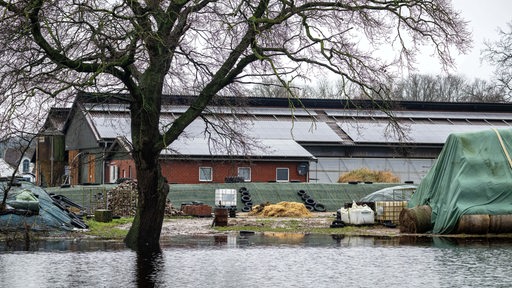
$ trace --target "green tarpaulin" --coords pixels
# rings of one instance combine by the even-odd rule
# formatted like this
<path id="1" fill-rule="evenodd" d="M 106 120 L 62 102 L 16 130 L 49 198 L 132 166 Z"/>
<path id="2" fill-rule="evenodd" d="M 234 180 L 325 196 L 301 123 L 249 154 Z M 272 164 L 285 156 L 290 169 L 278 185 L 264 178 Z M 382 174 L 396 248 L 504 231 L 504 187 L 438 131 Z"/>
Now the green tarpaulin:
<path id="1" fill-rule="evenodd" d="M 466 215 L 480 214 L 497 215 L 512 214 L 512 171 L 510 158 L 512 151 L 512 129 L 504 129 L 496 130 L 492 129 L 484 131 L 469 133 L 454 133 L 449 136 L 438 158 L 432 168 L 420 184 L 408 204 L 410 208 L 420 205 L 430 205 L 432 209 L 432 215 L 433 233 L 445 234 L 453 232 L 461 216 Z"/>

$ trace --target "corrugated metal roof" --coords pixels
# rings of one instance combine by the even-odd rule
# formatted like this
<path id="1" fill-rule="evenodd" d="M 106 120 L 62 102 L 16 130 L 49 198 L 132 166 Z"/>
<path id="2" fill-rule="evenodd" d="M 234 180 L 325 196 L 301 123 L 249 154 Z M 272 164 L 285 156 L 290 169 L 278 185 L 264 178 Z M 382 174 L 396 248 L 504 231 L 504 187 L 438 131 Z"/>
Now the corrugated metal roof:
<path id="1" fill-rule="evenodd" d="M 231 128 L 245 134 L 250 137 L 258 139 L 285 139 L 294 140 L 298 142 L 342 142 L 341 138 L 324 122 L 316 122 L 316 123 L 304 121 L 269 121 L 247 120 L 237 120 L 226 123 Z M 184 133 L 190 137 L 202 137 L 206 128 L 205 123 L 201 120 L 195 120 L 186 128 Z"/>
<path id="2" fill-rule="evenodd" d="M 128 113 L 102 112 L 89 112 L 88 115 L 90 121 L 95 127 L 100 139 L 112 139 L 121 136 L 131 139 L 131 129 L 130 125 L 131 121 Z"/>
<path id="3" fill-rule="evenodd" d="M 317 115 L 315 111 L 308 111 L 298 106 L 294 111 L 290 108 L 264 107 L 266 108 L 244 107 L 229 107 L 225 106 L 215 107 L 217 106 L 211 107 L 209 105 L 207 113 L 208 112 L 220 114 L 229 114 L 250 115 L 259 116 L 263 115 L 268 116 L 268 115 L 283 116 L 313 116 Z M 190 106 L 179 105 L 181 106 L 162 106 L 162 113 L 175 113 L 180 114 L 185 112 Z"/>
<path id="4" fill-rule="evenodd" d="M 440 124 L 425 124 L 411 123 L 403 126 L 403 132 L 406 138 L 402 140 L 385 121 L 351 121 L 349 120 L 342 123 L 336 123 L 340 128 L 344 130 L 353 141 L 359 143 L 403 143 L 440 144 L 444 144 L 450 133 L 480 131 L 494 127 L 501 128 L 509 128 L 509 126 L 480 125 Z"/>
<path id="5" fill-rule="evenodd" d="M 396 117 L 411 119 L 426 119 L 447 120 L 446 123 L 424 123 L 409 121 L 402 131 L 407 138 L 402 140 L 390 130 L 384 113 L 380 111 L 325 109 L 327 116 L 344 117 L 343 122 L 336 125 L 341 129 L 356 143 L 401 143 L 405 142 L 423 144 L 443 144 L 450 133 L 457 132 L 466 132 L 486 129 L 502 123 L 504 127 L 509 127 L 504 120 L 512 120 L 512 113 L 487 112 L 483 113 L 474 112 L 406 111 L 394 111 Z M 285 117 L 273 120 L 264 120 L 230 117 L 226 117 L 219 120 L 210 116 L 209 120 L 215 123 L 220 123 L 253 139 L 278 140 L 293 140 L 299 143 L 342 143 L 340 136 L 324 121 L 313 122 L 310 118 L 303 117 L 293 121 L 291 117 Z M 88 119 L 94 126 L 100 138 L 111 139 L 121 136 L 131 139 L 129 114 L 124 109 L 122 104 L 117 104 L 113 106 L 102 104 L 95 104 L 88 113 Z M 202 119 L 195 119 L 180 138 L 203 139 L 206 125 Z M 290 109 L 282 108 L 265 107 L 250 108 L 239 108 L 244 111 L 264 115 L 291 115 Z M 168 125 L 176 118 L 175 114 L 166 112 L 161 115 L 161 126 Z M 175 112 L 184 111 L 185 107 L 177 106 Z M 299 109 L 298 115 L 306 116 L 305 111 Z M 222 109 L 233 109 L 220 106 L 220 111 L 228 112 Z M 450 123 L 449 118 L 458 120 Z M 466 119 L 475 121 L 459 121 Z M 217 137 L 214 132 L 213 137 Z M 494 121 L 491 123 L 485 121 Z"/>
<path id="6" fill-rule="evenodd" d="M 245 143 L 249 146 L 243 146 L 229 142 L 217 143 L 206 138 L 186 138 L 182 137 L 174 142 L 166 149 L 161 154 L 167 155 L 208 156 L 220 156 L 243 157 L 256 157 L 271 158 L 275 157 L 306 158 L 312 159 L 315 157 L 293 140 L 269 139 L 263 139 L 253 140 L 249 143 Z"/>
<path id="7" fill-rule="evenodd" d="M 323 122 L 293 121 L 270 121 L 242 120 L 232 119 L 226 124 L 231 128 L 252 137 L 260 139 L 292 139 L 301 142 L 340 142 L 341 138 Z M 89 116 L 98 133 L 101 138 L 115 138 L 119 136 L 124 136 L 129 139 L 131 138 L 130 127 L 130 119 L 128 113 L 89 112 Z M 185 129 L 184 134 L 194 138 L 203 136 L 206 126 L 203 120 L 196 119 Z M 170 115 L 165 115 L 161 118 L 162 126 L 166 124 L 170 123 L 175 119 Z"/>
<path id="8" fill-rule="evenodd" d="M 473 120 L 477 119 L 480 120 L 512 120 L 512 113 L 475 112 L 443 111 L 391 111 L 393 116 L 399 118 L 422 119 L 452 119 Z M 363 117 L 386 118 L 390 116 L 382 111 L 368 110 L 327 110 L 325 111 L 328 116 L 335 117 Z"/>

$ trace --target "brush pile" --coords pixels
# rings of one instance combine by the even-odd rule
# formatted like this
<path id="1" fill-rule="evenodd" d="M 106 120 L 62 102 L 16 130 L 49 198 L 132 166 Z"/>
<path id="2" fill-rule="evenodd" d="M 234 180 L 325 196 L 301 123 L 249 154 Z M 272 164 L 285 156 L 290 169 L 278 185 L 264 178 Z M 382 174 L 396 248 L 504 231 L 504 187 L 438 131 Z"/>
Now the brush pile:
<path id="1" fill-rule="evenodd" d="M 129 217 L 133 217 L 135 214 L 137 205 L 138 195 L 137 180 L 126 180 L 111 190 L 107 192 L 108 209 L 112 211 L 114 216 Z M 172 207 L 172 204 L 168 199 L 165 208 L 165 215 L 168 216 L 182 215 L 182 212 Z"/>

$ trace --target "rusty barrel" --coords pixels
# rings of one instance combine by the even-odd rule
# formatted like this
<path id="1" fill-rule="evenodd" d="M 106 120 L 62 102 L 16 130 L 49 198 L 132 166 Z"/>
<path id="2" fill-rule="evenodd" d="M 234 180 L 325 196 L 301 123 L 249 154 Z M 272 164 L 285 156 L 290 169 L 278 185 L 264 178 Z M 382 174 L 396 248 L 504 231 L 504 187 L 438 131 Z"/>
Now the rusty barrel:
<path id="1" fill-rule="evenodd" d="M 227 226 L 228 218 L 228 209 L 226 208 L 215 208 L 214 211 L 214 222 L 215 226 Z"/>

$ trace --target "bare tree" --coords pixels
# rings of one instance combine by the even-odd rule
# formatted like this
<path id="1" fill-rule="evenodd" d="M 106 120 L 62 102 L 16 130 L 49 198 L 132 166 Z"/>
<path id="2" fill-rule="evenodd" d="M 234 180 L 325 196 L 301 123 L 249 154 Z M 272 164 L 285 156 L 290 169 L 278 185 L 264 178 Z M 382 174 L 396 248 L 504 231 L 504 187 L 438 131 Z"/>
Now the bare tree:
<path id="1" fill-rule="evenodd" d="M 413 74 L 408 77 L 397 83 L 395 87 L 394 86 L 393 98 L 400 100 L 425 101 L 441 101 L 442 95 L 439 93 L 442 88 L 439 78 L 431 75 Z"/>
<path id="2" fill-rule="evenodd" d="M 509 100 L 512 96 L 512 22 L 509 22 L 505 30 L 501 29 L 499 31 L 499 40 L 492 42 L 485 42 L 486 47 L 483 51 L 483 58 L 496 67 L 495 70 L 494 75 L 501 88 L 507 91 Z"/>
<path id="3" fill-rule="evenodd" d="M 468 102 L 490 102 L 494 103 L 507 102 L 505 98 L 506 93 L 503 88 L 496 84 L 482 79 L 475 79 L 473 82 L 467 85 L 463 89 L 463 96 L 459 97 L 459 101 Z"/>
<path id="4" fill-rule="evenodd" d="M 394 85 L 391 98 L 398 100 L 427 101 L 433 101 L 454 102 L 458 101 L 469 102 L 504 102 L 506 98 L 506 93 L 502 87 L 492 82 L 477 78 L 470 82 L 464 76 L 451 75 L 443 76 L 437 75 L 437 76 L 418 74 L 413 74 L 408 77 L 399 81 L 398 83 Z"/>
<path id="5" fill-rule="evenodd" d="M 253 84 L 268 76 L 276 77 L 284 87 L 290 87 L 291 80 L 308 78 L 312 69 L 322 69 L 336 75 L 343 82 L 356 84 L 368 95 L 380 95 L 378 90 L 393 77 L 388 67 L 397 64 L 410 66 L 418 50 L 424 44 L 432 44 L 443 66 L 453 65 L 449 50 L 467 51 L 470 39 L 466 24 L 447 0 L 414 1 L 383 1 L 363 0 L 341 1 L 285 1 L 281 0 L 237 1 L 184 0 L 146 1 L 123 0 L 111 1 L 90 0 L 74 1 L 21 0 L 16 2 L 0 0 L 2 11 L 0 24 L 2 45 L 0 53 L 1 93 L 15 99 L 29 95 L 56 95 L 78 89 L 117 93 L 126 92 L 131 114 L 131 130 L 134 158 L 138 178 L 139 204 L 134 221 L 125 240 L 127 246 L 142 252 L 160 250 L 159 241 L 168 186 L 161 174 L 159 160 L 160 152 L 177 138 L 188 125 L 199 116 L 215 95 L 220 93 L 237 95 L 241 84 Z M 198 96 L 185 112 L 163 131 L 159 129 L 162 94 L 177 91 L 194 93 Z M 385 44 L 398 51 L 393 59 L 382 59 L 377 52 Z"/>
<path id="6" fill-rule="evenodd" d="M 254 96 L 260 97 L 277 98 L 286 98 L 290 95 L 288 91 L 278 80 L 269 78 L 264 78 L 261 83 L 255 85 L 253 92 Z"/>

